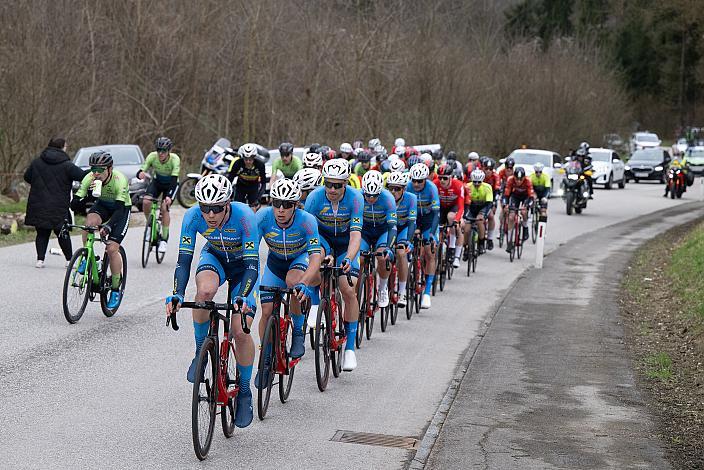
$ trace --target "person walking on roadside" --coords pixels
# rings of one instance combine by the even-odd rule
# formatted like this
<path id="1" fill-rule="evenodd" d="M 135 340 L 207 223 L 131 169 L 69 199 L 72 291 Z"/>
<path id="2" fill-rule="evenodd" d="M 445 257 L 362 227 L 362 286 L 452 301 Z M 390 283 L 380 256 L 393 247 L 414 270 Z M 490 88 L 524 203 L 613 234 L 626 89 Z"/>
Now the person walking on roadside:
<path id="1" fill-rule="evenodd" d="M 61 137 L 54 137 L 40 155 L 32 161 L 24 174 L 24 180 L 31 185 L 28 200 L 25 221 L 25 225 L 34 226 L 37 233 L 35 242 L 37 255 L 36 268 L 43 268 L 47 248 L 52 230 L 57 235 L 59 244 L 67 262 L 72 258 L 72 244 L 68 233 L 61 234 L 61 227 L 66 219 L 71 220 L 69 209 L 72 181 L 81 181 L 86 173 L 78 167 L 72 163 L 66 152 L 66 140 Z"/>

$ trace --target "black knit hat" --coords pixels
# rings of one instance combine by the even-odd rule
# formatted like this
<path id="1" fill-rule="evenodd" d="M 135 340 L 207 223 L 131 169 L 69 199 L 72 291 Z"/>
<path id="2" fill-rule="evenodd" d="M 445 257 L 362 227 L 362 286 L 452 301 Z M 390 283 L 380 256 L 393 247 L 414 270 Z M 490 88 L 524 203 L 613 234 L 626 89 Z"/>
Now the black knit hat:
<path id="1" fill-rule="evenodd" d="M 61 149 L 65 146 L 66 140 L 62 137 L 53 137 L 49 142 L 48 147 L 51 147 Z"/>

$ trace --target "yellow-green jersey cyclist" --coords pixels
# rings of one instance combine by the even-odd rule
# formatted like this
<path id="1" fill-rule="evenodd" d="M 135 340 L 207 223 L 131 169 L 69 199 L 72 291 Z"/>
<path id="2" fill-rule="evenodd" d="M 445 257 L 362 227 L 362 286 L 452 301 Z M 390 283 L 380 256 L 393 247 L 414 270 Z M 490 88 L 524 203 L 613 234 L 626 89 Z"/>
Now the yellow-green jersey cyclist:
<path id="1" fill-rule="evenodd" d="M 533 189 L 536 195 L 537 200 L 540 206 L 540 214 L 544 217 L 547 213 L 548 202 L 551 192 L 551 180 L 549 175 L 544 170 L 544 164 L 538 161 L 534 166 L 534 173 L 530 175 L 530 180 L 533 186 Z"/>

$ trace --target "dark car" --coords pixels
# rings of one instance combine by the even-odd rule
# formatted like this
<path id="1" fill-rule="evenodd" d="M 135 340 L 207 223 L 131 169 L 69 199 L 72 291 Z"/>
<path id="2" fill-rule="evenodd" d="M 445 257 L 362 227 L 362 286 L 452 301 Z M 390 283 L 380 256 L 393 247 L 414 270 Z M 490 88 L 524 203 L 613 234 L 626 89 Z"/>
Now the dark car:
<path id="1" fill-rule="evenodd" d="M 648 148 L 635 151 L 631 156 L 625 167 L 625 176 L 628 181 L 632 180 L 637 183 L 642 180 L 651 180 L 664 182 L 666 168 L 671 159 L 668 152 L 660 146 L 655 148 Z"/>
<path id="2" fill-rule="evenodd" d="M 113 156 L 114 168 L 123 173 L 129 182 L 129 189 L 133 207 L 141 210 L 141 204 L 139 197 L 146 187 L 147 183 L 136 178 L 136 174 L 145 160 L 143 155 L 139 146 L 135 145 L 101 145 L 103 146 L 86 147 L 80 148 L 76 153 L 73 160 L 74 164 L 84 170 L 89 168 L 89 158 L 91 154 L 99 150 L 108 151 Z M 74 192 L 79 188 L 79 182 L 74 183 Z"/>

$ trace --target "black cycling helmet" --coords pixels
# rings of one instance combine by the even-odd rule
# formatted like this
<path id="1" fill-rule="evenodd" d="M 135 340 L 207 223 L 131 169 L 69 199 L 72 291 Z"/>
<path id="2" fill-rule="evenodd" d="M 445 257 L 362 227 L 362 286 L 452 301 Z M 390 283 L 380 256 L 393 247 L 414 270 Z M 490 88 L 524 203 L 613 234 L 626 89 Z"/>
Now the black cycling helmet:
<path id="1" fill-rule="evenodd" d="M 155 147 L 157 151 L 169 151 L 171 150 L 173 146 L 173 142 L 167 137 L 162 137 L 164 136 L 157 138 L 155 142 Z"/>
<path id="2" fill-rule="evenodd" d="M 113 158 L 111 154 L 105 151 L 99 150 L 90 155 L 89 160 L 89 165 L 92 167 L 111 167 L 113 164 Z"/>
<path id="3" fill-rule="evenodd" d="M 486 157 L 486 159 L 482 166 L 486 169 L 495 169 L 496 163 L 492 158 L 488 157 Z"/>
<path id="4" fill-rule="evenodd" d="M 441 165 L 437 172 L 438 177 L 439 176 L 452 176 L 454 173 L 454 168 L 451 167 L 453 166 L 446 164 L 442 164 L 444 165 Z"/>
<path id="5" fill-rule="evenodd" d="M 443 156 L 443 151 L 442 149 L 438 149 L 432 152 L 432 154 L 433 160 L 441 160 Z M 449 158 L 449 153 L 448 155 L 448 160 Z"/>
<path id="6" fill-rule="evenodd" d="M 317 143 L 316 143 L 314 143 L 309 146 L 308 153 L 320 153 L 319 148 L 320 150 L 321 144 Z"/>
<path id="7" fill-rule="evenodd" d="M 505 163 L 505 167 L 508 168 L 513 168 L 515 165 L 515 160 L 511 157 L 510 157 L 506 159 Z"/>
<path id="8" fill-rule="evenodd" d="M 457 159 L 457 155 L 455 151 L 451 151 L 447 153 L 446 159 L 449 161 L 456 161 Z"/>
<path id="9" fill-rule="evenodd" d="M 286 142 L 282 142 L 279 147 L 279 151 L 281 156 L 288 156 L 292 154 L 293 152 L 294 147 L 292 143 Z"/>
<path id="10" fill-rule="evenodd" d="M 358 162 L 367 162 L 371 161 L 371 155 L 368 153 L 364 151 L 361 152 L 360 151 L 356 157 L 356 158 Z"/>
<path id="11" fill-rule="evenodd" d="M 515 169 L 514 174 L 517 179 L 525 177 L 525 170 L 523 167 L 519 167 Z"/>

